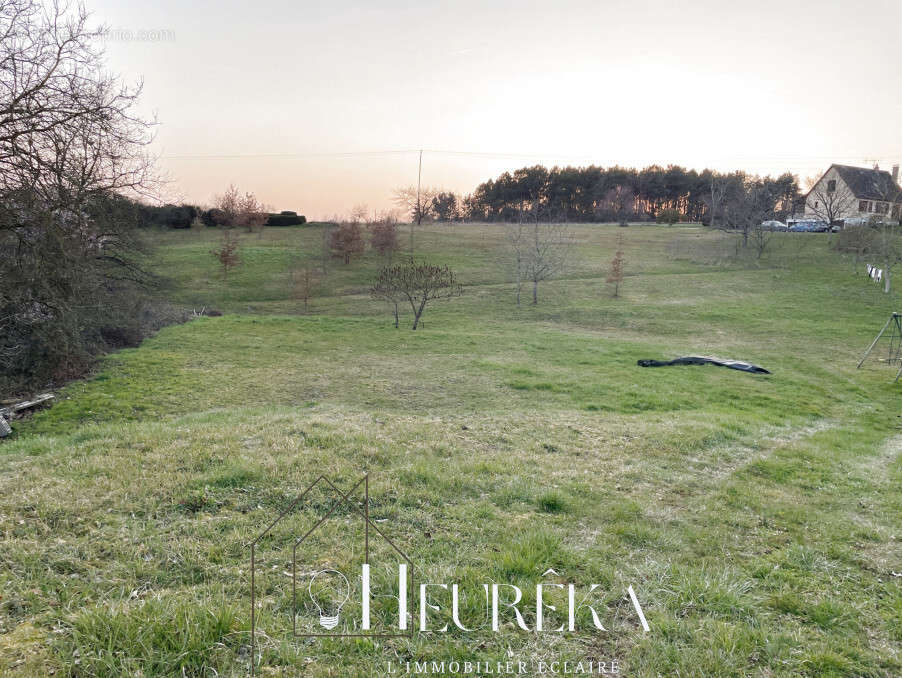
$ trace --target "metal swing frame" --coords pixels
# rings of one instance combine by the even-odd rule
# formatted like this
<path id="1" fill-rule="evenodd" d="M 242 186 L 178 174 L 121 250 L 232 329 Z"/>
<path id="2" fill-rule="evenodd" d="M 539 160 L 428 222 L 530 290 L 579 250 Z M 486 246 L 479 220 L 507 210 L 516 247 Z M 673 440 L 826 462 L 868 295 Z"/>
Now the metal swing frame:
<path id="1" fill-rule="evenodd" d="M 890 342 L 888 355 L 885 361 L 890 364 L 897 363 L 902 363 L 902 313 L 893 312 L 864 354 L 857 367 L 860 368 L 885 332 L 890 328 Z M 902 366 L 901 366 L 892 383 L 897 382 L 902 374 Z"/>

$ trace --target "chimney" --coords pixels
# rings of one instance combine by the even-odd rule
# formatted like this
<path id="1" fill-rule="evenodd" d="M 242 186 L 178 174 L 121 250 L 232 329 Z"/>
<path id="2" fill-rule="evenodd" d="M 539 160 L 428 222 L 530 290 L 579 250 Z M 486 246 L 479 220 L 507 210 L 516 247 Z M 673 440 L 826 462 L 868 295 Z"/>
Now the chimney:
<path id="1" fill-rule="evenodd" d="M 898 185 L 899 183 L 899 166 L 900 165 L 896 164 L 892 166 L 892 178 L 894 183 Z"/>

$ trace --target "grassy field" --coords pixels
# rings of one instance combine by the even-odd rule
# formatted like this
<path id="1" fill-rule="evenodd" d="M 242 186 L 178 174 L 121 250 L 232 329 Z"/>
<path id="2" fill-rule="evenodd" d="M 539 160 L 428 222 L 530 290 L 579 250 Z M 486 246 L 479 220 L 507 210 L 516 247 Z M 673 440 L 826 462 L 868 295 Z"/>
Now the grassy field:
<path id="1" fill-rule="evenodd" d="M 435 226 L 416 232 L 416 254 L 453 267 L 464 286 L 463 297 L 428 306 L 422 330 L 393 329 L 388 307 L 369 298 L 368 287 L 381 261 L 372 253 L 346 267 L 334 260 L 307 314 L 291 293 L 290 266 L 320 253 L 319 227 L 272 229 L 244 239 L 241 266 L 224 281 L 210 255 L 216 234 L 197 230 L 157 234 L 159 271 L 171 281 L 164 294 L 181 305 L 225 313 L 166 328 L 139 347 L 108 356 L 92 378 L 67 386 L 56 405 L 19 424 L 16 437 L 0 447 L 0 674 L 15 676 L 246 676 L 250 622 L 247 543 L 321 472 L 346 489 L 369 472 L 373 515 L 431 581 L 512 582 L 528 588 L 551 566 L 567 581 L 603 584 L 610 613 L 605 633 L 543 634 L 522 632 L 507 622 L 500 633 L 425 633 L 410 639 L 298 640 L 264 637 L 260 675 L 385 676 L 386 661 L 619 660 L 623 676 L 902 676 L 902 482 L 902 384 L 891 384 L 895 369 L 874 360 L 855 370 L 860 355 L 898 303 L 828 248 L 827 234 L 780 234 L 760 260 L 736 251 L 733 237 L 691 226 L 573 226 L 576 243 L 566 275 L 540 286 L 540 305 L 516 308 L 501 227 L 480 225 Z M 637 368 L 640 358 L 672 358 L 691 352 L 755 361 L 773 372 L 766 377 L 710 367 Z M 624 237 L 627 278 L 615 300 L 604 280 L 619 237 Z M 293 512 L 293 521 L 312 520 L 328 511 L 327 494 Z M 628 584 L 637 591 L 651 630 L 644 634 L 625 594 Z M 263 603 L 277 610 L 283 587 L 264 584 Z M 264 563 L 278 579 L 279 554 Z"/>

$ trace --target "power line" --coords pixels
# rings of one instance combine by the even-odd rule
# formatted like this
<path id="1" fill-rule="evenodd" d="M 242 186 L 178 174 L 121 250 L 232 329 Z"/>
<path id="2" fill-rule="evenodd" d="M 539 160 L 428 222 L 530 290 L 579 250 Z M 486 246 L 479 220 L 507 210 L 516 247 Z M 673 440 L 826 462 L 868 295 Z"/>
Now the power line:
<path id="1" fill-rule="evenodd" d="M 165 154 L 159 157 L 166 159 L 236 159 L 269 158 L 276 159 L 383 157 L 403 155 L 424 154 L 504 159 L 508 158 L 531 159 L 561 159 L 597 161 L 600 154 L 594 153 L 578 154 L 547 152 L 519 153 L 509 152 L 436 149 L 386 149 L 381 150 L 320 152 L 266 153 L 189 154 Z M 869 161 L 902 157 L 902 151 L 878 155 L 871 153 L 857 153 L 822 155 L 784 155 L 767 157 L 735 155 L 708 158 L 707 162 L 723 163 L 728 162 L 762 165 L 773 163 L 784 163 L 795 164 L 843 159 L 865 159 Z"/>
<path id="2" fill-rule="evenodd" d="M 419 152 L 419 149 L 405 149 L 401 150 L 361 151 L 335 152 L 278 153 L 216 154 L 189 154 L 165 155 L 159 156 L 165 159 L 231 159 L 254 158 L 295 158 L 318 157 L 351 157 L 374 156 L 403 155 Z"/>

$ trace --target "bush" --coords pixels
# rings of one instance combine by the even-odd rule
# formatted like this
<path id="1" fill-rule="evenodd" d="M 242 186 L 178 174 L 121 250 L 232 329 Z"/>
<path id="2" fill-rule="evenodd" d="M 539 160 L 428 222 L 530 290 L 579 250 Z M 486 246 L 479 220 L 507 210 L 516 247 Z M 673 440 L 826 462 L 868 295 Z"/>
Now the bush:
<path id="1" fill-rule="evenodd" d="M 359 224 L 355 223 L 343 223 L 330 232 L 328 238 L 328 245 L 334 257 L 342 259 L 345 264 L 349 264 L 351 259 L 363 253 L 364 247 L 363 232 Z"/>
<path id="2" fill-rule="evenodd" d="M 153 226 L 178 229 L 190 229 L 195 218 L 201 215 L 202 211 L 195 206 L 188 204 L 175 205 L 168 204 L 161 206 L 142 205 L 139 209 L 139 222 L 142 227 Z"/>
<path id="3" fill-rule="evenodd" d="M 287 226 L 302 225 L 306 223 L 306 217 L 303 215 L 298 215 L 294 212 L 282 212 L 278 214 L 269 214 L 265 225 L 268 226 L 283 227 Z"/>
<path id="4" fill-rule="evenodd" d="M 667 224 L 672 225 L 678 223 L 682 216 L 679 210 L 669 208 L 660 210 L 657 215 L 656 220 L 657 224 Z"/>
<path id="5" fill-rule="evenodd" d="M 221 209 L 213 208 L 203 212 L 201 216 L 201 221 L 208 227 L 217 227 L 223 225 L 225 222 L 225 214 Z"/>
<path id="6" fill-rule="evenodd" d="M 137 228 L 146 207 L 115 196 L 105 196 L 88 203 L 83 221 L 73 222 L 55 212 L 35 210 L 18 229 L 0 230 L 0 277 L 5 283 L 0 289 L 0 393 L 10 394 L 51 386 L 81 375 L 92 366 L 95 357 L 108 350 L 136 344 L 150 332 L 169 322 L 170 309 L 160 319 L 149 291 L 158 280 L 142 268 L 147 259 L 146 238 L 138 238 Z"/>

